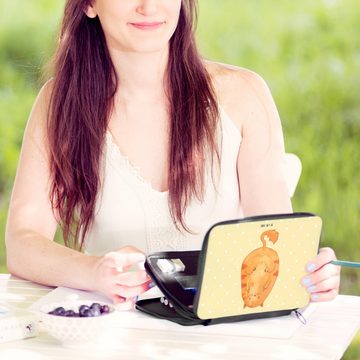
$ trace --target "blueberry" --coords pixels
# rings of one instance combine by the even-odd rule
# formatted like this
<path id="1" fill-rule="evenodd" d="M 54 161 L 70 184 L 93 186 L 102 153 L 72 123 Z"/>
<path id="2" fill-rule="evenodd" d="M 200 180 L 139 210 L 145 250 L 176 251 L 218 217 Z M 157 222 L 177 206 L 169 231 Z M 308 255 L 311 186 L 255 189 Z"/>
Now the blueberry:
<path id="1" fill-rule="evenodd" d="M 93 317 L 93 315 L 90 309 L 91 308 L 86 308 L 88 309 L 84 309 L 80 314 L 80 317 Z"/>
<path id="2" fill-rule="evenodd" d="M 109 306 L 105 304 L 106 305 L 102 305 L 101 308 L 101 314 L 106 314 L 110 312 L 110 310 Z"/>
<path id="3" fill-rule="evenodd" d="M 100 316 L 101 314 L 101 312 L 99 308 L 95 307 L 94 308 L 92 307 L 91 306 L 90 311 L 92 314 L 92 316 Z"/>
<path id="4" fill-rule="evenodd" d="M 98 310 L 100 313 L 101 311 L 101 305 L 98 303 L 93 303 L 90 307 L 93 311 L 94 309 Z"/>
<path id="5" fill-rule="evenodd" d="M 75 311 L 71 310 L 66 310 L 64 314 L 64 316 L 69 317 L 76 317 L 77 315 Z"/>
<path id="6" fill-rule="evenodd" d="M 92 303 L 91 306 L 85 305 L 80 305 L 79 308 L 79 312 L 77 313 L 76 311 L 72 310 L 66 310 L 62 307 L 58 307 L 47 313 L 50 314 L 59 316 L 74 317 L 94 317 L 109 313 L 110 309 L 108 305 L 102 305 L 98 303 Z"/>
<path id="7" fill-rule="evenodd" d="M 64 316 L 65 312 L 65 309 L 62 307 L 58 307 L 56 308 L 52 311 L 54 315 L 60 316 Z"/>
<path id="8" fill-rule="evenodd" d="M 85 305 L 81 305 L 79 308 L 79 315 L 82 316 L 83 316 L 83 315 L 86 310 L 90 310 L 89 306 Z"/>

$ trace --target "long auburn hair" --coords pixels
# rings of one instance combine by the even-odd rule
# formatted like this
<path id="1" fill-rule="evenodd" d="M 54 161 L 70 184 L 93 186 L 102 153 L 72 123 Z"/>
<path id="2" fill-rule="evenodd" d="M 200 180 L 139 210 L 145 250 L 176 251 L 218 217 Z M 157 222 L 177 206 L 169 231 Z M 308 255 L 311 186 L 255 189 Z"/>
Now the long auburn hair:
<path id="1" fill-rule="evenodd" d="M 50 195 L 52 206 L 61 223 L 65 245 L 82 249 L 86 234 L 93 222 L 97 197 L 101 184 L 100 167 L 108 122 L 113 108 L 113 102 L 119 83 L 106 43 L 105 37 L 98 17 L 92 19 L 87 17 L 83 10 L 92 2 L 88 0 L 67 0 L 60 35 L 58 47 L 53 60 L 54 77 L 48 115 L 47 128 L 51 182 Z M 182 0 L 181 10 L 177 27 L 170 41 L 165 85 L 169 104 L 170 128 L 168 173 L 168 198 L 170 214 L 178 230 L 192 231 L 185 224 L 184 213 L 192 198 L 203 200 L 206 168 L 204 159 L 210 155 L 212 168 L 214 157 L 220 161 L 216 132 L 219 114 L 215 93 L 209 76 L 197 50 L 194 37 L 194 29 L 197 18 L 197 0 Z"/>

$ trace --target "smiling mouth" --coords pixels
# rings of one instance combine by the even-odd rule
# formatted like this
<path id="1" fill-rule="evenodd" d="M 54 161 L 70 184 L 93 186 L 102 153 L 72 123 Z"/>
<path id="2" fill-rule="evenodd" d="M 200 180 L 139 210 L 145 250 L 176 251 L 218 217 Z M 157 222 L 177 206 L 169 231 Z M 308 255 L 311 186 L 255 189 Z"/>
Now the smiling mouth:
<path id="1" fill-rule="evenodd" d="M 136 22 L 132 23 L 128 23 L 132 26 L 138 29 L 143 30 L 155 30 L 159 28 L 166 23 L 164 22 Z"/>

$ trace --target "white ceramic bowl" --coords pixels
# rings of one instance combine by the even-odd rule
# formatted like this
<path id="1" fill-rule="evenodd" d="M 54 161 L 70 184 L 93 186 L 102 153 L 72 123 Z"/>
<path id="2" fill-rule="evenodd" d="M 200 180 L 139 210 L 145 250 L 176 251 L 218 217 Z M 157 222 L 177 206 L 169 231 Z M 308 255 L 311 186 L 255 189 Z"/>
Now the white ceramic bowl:
<path id="1" fill-rule="evenodd" d="M 111 325 L 111 322 L 114 321 L 115 309 L 113 305 L 107 304 L 110 309 L 109 313 L 93 317 L 68 317 L 49 314 L 47 313 L 60 306 L 67 310 L 73 310 L 77 313 L 80 305 L 87 305 L 89 306 L 95 301 L 74 300 L 72 301 L 65 301 L 43 305 L 38 313 L 43 329 L 47 331 L 52 336 L 62 342 L 71 345 L 83 344 L 91 341 L 92 342 L 101 339 L 102 335 L 104 335 Z M 106 303 L 99 302 L 102 306 Z"/>

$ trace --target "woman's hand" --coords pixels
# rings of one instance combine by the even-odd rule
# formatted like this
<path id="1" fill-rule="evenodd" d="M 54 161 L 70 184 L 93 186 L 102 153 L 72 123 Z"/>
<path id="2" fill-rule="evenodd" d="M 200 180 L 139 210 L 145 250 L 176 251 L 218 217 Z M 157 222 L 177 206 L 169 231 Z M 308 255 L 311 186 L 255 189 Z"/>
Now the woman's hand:
<path id="1" fill-rule="evenodd" d="M 149 284 L 152 280 L 145 272 L 144 267 L 145 255 L 136 248 L 130 246 L 122 248 L 118 251 L 110 252 L 103 256 L 96 262 L 92 273 L 93 277 L 92 281 L 94 290 L 102 293 L 111 299 L 117 304 L 122 303 L 121 308 L 126 309 L 133 307 L 133 299 L 142 293 L 149 289 Z"/>
<path id="2" fill-rule="evenodd" d="M 341 267 L 331 264 L 330 261 L 337 259 L 332 248 L 321 248 L 318 255 L 306 265 L 306 270 L 310 273 L 301 280 L 302 285 L 307 288 L 307 290 L 311 295 L 311 300 L 318 302 L 331 300 L 335 298 L 339 291 L 340 281 L 340 273 Z"/>

